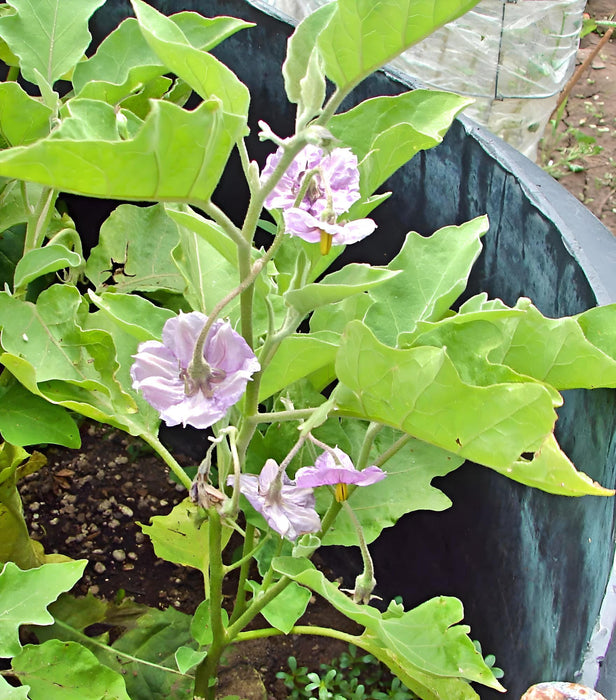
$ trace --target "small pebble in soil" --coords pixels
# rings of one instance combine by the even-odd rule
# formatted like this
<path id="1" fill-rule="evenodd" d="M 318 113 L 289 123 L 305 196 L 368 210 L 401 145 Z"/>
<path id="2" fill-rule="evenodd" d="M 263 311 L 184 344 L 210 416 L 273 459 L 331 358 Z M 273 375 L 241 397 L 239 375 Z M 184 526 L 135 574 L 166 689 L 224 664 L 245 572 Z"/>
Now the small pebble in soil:
<path id="1" fill-rule="evenodd" d="M 95 572 L 98 574 L 102 574 L 106 570 L 106 566 L 101 562 L 96 562 L 93 567 Z"/>
<path id="2" fill-rule="evenodd" d="M 125 561 L 126 557 L 126 553 L 125 551 L 120 549 L 117 549 L 112 551 L 112 556 L 116 561 L 121 562 Z"/>

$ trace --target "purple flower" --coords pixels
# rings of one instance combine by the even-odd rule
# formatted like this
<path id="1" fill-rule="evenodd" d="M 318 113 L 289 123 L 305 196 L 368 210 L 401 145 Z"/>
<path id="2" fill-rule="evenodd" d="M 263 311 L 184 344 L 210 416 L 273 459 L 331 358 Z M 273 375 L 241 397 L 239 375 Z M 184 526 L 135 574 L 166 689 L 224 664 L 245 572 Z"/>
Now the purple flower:
<path id="1" fill-rule="evenodd" d="M 297 236 L 309 242 L 321 242 L 322 252 L 327 253 L 332 244 L 340 245 L 359 241 L 372 233 L 377 226 L 370 218 L 349 222 L 338 222 L 339 217 L 346 212 L 360 198 L 359 173 L 356 156 L 347 148 L 337 148 L 328 153 L 313 145 L 307 145 L 296 157 L 266 199 L 265 206 L 269 209 L 282 209 L 287 233 Z M 270 177 L 284 152 L 281 146 L 277 151 L 269 156 L 261 176 L 262 182 Z M 305 189 L 301 202 L 297 202 L 298 195 Z M 309 178 L 306 187 L 305 178 Z"/>
<path id="2" fill-rule="evenodd" d="M 355 468 L 349 456 L 340 449 L 336 447 L 322 453 L 316 460 L 315 466 L 299 468 L 296 474 L 296 482 L 299 487 L 310 487 L 314 488 L 324 485 L 332 485 L 336 487 L 336 499 L 343 502 L 348 496 L 348 485 L 366 486 L 377 482 L 386 477 L 386 473 L 377 466 L 370 466 L 360 472 Z"/>
<path id="3" fill-rule="evenodd" d="M 301 535 L 318 531 L 320 527 L 320 520 L 315 508 L 315 501 L 312 488 L 299 488 L 284 472 L 279 476 L 279 465 L 272 459 L 268 459 L 259 475 L 245 474 L 240 475 L 240 490 L 254 508 L 263 515 L 270 527 L 282 536 L 292 541 Z M 229 476 L 227 484 L 233 484 L 234 476 Z"/>
<path id="4" fill-rule="evenodd" d="M 242 337 L 232 329 L 230 323 L 220 320 L 214 322 L 205 342 L 203 354 L 204 364 L 196 371 L 190 372 L 196 344 L 208 317 L 197 311 L 170 318 L 163 326 L 162 341 L 147 341 L 140 344 L 130 371 L 134 389 L 141 391 L 146 401 L 156 409 L 167 425 L 191 425 L 197 428 L 206 428 L 225 416 L 229 408 L 240 399 L 252 374 L 261 368 L 251 349 Z"/>

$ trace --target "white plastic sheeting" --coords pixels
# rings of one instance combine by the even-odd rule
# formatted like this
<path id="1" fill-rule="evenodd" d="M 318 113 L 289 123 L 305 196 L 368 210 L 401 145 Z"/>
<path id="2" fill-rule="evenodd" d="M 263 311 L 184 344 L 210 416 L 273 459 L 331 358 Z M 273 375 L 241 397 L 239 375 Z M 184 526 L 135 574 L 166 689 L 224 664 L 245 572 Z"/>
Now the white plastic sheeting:
<path id="1" fill-rule="evenodd" d="M 562 89 L 573 71 L 586 0 L 482 0 L 474 9 L 440 29 L 396 59 L 391 66 L 417 78 L 428 86 L 475 97 L 476 102 L 464 112 L 532 159 L 536 158 L 537 146 Z M 297 20 L 330 0 L 264 0 Z"/>

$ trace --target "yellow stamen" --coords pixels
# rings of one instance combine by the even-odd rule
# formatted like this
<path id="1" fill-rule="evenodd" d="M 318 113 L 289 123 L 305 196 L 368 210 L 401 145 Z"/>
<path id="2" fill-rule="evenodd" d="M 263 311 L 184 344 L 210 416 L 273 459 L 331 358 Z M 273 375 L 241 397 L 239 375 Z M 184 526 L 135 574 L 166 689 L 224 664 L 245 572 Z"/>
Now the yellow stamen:
<path id="1" fill-rule="evenodd" d="M 329 234 L 322 230 L 320 232 L 320 251 L 322 255 L 326 255 L 330 252 L 332 244 L 332 235 Z"/>
<path id="2" fill-rule="evenodd" d="M 335 486 L 335 497 L 337 502 L 342 502 L 347 500 L 348 496 L 348 485 L 345 483 L 337 483 Z"/>

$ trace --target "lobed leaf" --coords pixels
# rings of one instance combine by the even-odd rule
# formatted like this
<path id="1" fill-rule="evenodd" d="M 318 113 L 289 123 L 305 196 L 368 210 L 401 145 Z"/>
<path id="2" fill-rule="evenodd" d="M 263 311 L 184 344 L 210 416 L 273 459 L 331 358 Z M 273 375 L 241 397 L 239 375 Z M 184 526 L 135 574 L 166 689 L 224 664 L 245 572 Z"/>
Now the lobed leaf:
<path id="1" fill-rule="evenodd" d="M 388 269 L 399 272 L 396 277 L 380 288 L 371 290 L 371 296 L 376 302 L 367 312 L 365 321 L 381 341 L 395 346 L 399 333 L 412 331 L 418 322 L 424 320 L 436 321 L 443 317 L 464 289 L 472 267 L 482 248 L 480 238 L 488 229 L 488 217 L 482 216 L 458 226 L 447 226 L 437 231 L 428 238 L 413 232 L 408 233 L 400 253 L 388 264 Z"/>
<path id="2" fill-rule="evenodd" d="M 23 571 L 11 562 L 7 562 L 0 573 L 0 657 L 13 657 L 21 651 L 18 631 L 20 626 L 24 624 L 48 625 L 53 623 L 53 618 L 47 610 L 47 606 L 58 598 L 61 593 L 69 590 L 80 578 L 87 563 L 86 559 L 61 563 L 49 563 L 37 568 Z"/>
<path id="3" fill-rule="evenodd" d="M 508 468 L 523 452 L 534 452 L 552 431 L 556 417 L 551 392 L 539 383 L 501 383 L 489 386 L 475 386 L 461 379 L 445 349 L 425 346 L 404 350 L 393 349 L 381 344 L 361 322 L 353 321 L 346 328 L 336 362 L 336 373 L 342 385 L 336 389 L 336 406 L 343 414 L 380 422 L 392 426 L 453 453 L 488 466 Z"/>
<path id="4" fill-rule="evenodd" d="M 306 559 L 287 557 L 277 557 L 272 564 L 276 571 L 311 589 L 326 599 L 340 612 L 366 628 L 366 633 L 359 638 L 358 643 L 367 642 L 366 648 L 383 659 L 383 654 L 377 653 L 385 647 L 388 658 L 397 662 L 393 664 L 385 660 L 395 672 L 398 665 L 405 667 L 409 676 L 413 677 L 413 668 L 419 669 L 422 676 L 426 674 L 438 677 L 455 678 L 478 682 L 498 690 L 503 690 L 468 636 L 469 626 L 458 624 L 463 616 L 462 604 L 458 599 L 442 596 L 431 600 L 411 610 L 381 613 L 375 608 L 355 603 L 331 582 Z"/>
<path id="5" fill-rule="evenodd" d="M 19 58 L 21 71 L 26 80 L 43 87 L 39 78 L 43 78 L 46 83 L 51 86 L 78 63 L 90 42 L 91 36 L 88 30 L 88 20 L 95 10 L 103 4 L 105 0 L 9 0 L 8 4 L 15 9 L 16 13 L 0 17 L 0 35 L 6 42 L 13 53 Z"/>
<path id="6" fill-rule="evenodd" d="M 245 118 L 223 112 L 219 99 L 211 98 L 189 112 L 169 102 L 153 101 L 150 112 L 135 136 L 124 140 L 48 138 L 29 145 L 0 151 L 0 176 L 28 180 L 69 192 L 97 197 L 138 201 L 207 201 L 218 182 L 234 144 L 246 131 Z"/>

